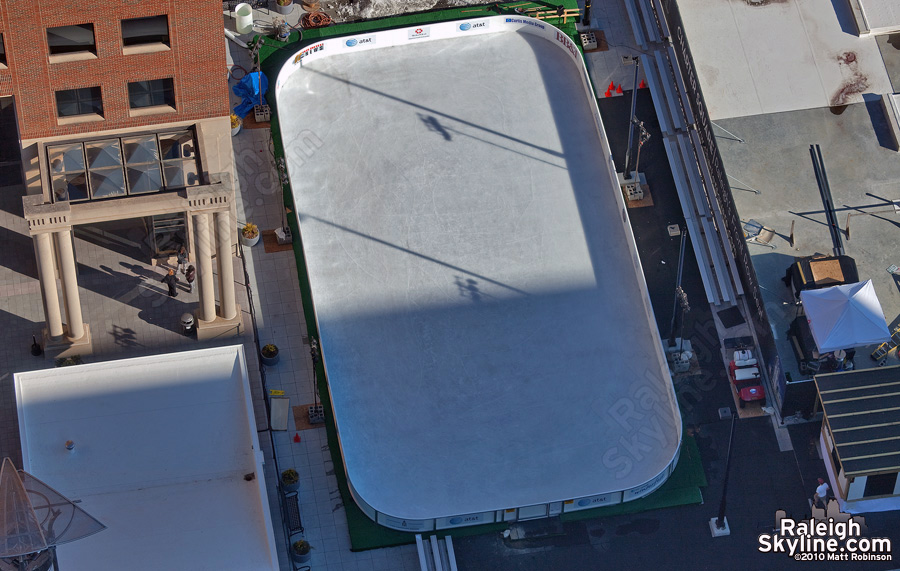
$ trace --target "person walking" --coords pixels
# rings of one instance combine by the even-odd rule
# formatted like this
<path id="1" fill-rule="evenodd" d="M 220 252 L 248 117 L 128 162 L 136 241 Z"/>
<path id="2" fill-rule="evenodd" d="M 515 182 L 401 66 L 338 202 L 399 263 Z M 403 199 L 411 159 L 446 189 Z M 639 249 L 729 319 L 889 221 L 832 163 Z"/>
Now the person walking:
<path id="1" fill-rule="evenodd" d="M 185 273 L 185 278 L 188 284 L 190 293 L 193 293 L 195 278 L 196 280 L 196 271 L 194 265 L 189 265 Z"/>
<path id="2" fill-rule="evenodd" d="M 168 295 L 171 297 L 177 297 L 176 283 L 178 283 L 178 279 L 175 273 L 175 269 L 169 269 L 167 274 L 161 281 L 168 286 Z"/>
<path id="3" fill-rule="evenodd" d="M 813 504 L 817 507 L 827 508 L 827 497 L 829 490 L 829 486 L 822 477 L 817 479 L 818 486 L 816 489 L 815 494 L 813 498 Z"/>
<path id="4" fill-rule="evenodd" d="M 177 263 L 180 271 L 184 275 L 186 271 L 185 266 L 187 259 L 187 252 L 185 246 L 182 245 L 179 250 L 177 257 Z"/>

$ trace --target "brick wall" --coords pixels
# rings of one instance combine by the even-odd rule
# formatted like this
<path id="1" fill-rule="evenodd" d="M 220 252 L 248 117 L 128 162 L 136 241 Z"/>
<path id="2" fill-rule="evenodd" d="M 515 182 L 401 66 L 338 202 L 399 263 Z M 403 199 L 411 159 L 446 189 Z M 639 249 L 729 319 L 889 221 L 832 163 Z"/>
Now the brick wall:
<path id="1" fill-rule="evenodd" d="M 8 70 L 0 70 L 0 96 L 11 95 L 15 97 L 21 139 L 30 139 L 227 116 L 229 112 L 221 3 L 211 0 L 2 0 L 0 4 L 0 29 L 6 49 Z M 46 27 L 93 23 L 97 59 L 49 64 Z M 153 53 L 122 55 L 121 19 L 168 14 L 170 50 Z M 54 90 L 94 86 L 101 86 L 104 114 L 103 121 L 58 126 Z M 177 112 L 130 118 L 127 85 L 130 82 L 173 77 Z"/>

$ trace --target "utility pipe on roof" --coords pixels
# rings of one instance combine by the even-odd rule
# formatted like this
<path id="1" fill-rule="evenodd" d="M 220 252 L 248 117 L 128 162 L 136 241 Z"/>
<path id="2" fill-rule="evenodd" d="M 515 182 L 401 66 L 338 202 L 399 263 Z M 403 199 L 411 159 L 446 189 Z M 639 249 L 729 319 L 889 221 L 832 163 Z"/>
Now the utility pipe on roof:
<path id="1" fill-rule="evenodd" d="M 249 49 L 248 45 L 238 38 L 236 34 L 229 29 L 225 28 L 224 30 L 226 37 L 230 39 L 242 48 Z"/>

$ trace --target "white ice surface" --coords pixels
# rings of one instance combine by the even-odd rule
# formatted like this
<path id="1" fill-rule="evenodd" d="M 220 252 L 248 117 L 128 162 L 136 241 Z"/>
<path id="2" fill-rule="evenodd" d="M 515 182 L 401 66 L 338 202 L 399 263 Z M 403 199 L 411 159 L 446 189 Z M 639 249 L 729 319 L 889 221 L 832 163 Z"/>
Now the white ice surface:
<path id="1" fill-rule="evenodd" d="M 745 0 L 679 0 L 679 6 L 705 100 L 713 119 L 754 115 L 861 102 L 864 94 L 880 94 L 892 92 L 890 80 L 874 37 L 861 38 L 845 30 L 853 21 L 841 23 L 832 0 L 771 0 L 768 4 L 752 5 Z M 846 58 L 847 53 L 855 54 L 853 58 Z"/>
<path id="2" fill-rule="evenodd" d="M 16 375 L 25 469 L 72 500 L 82 500 L 80 506 L 108 528 L 84 539 L 58 547 L 58 554 L 62 569 L 122 570 L 199 569 L 236 570 L 276 568 L 267 509 L 263 509 L 259 480 L 243 481 L 243 474 L 257 472 L 253 446 L 255 435 L 251 432 L 241 367 L 234 347 L 92 364 Z M 72 452 L 63 447 L 67 439 L 76 442 Z"/>
<path id="3" fill-rule="evenodd" d="M 278 102 L 306 258 L 345 463 L 354 488 L 374 509 L 400 518 L 421 519 L 530 505 L 626 489 L 653 478 L 670 464 L 679 443 L 681 426 L 669 377 L 658 357 L 658 332 L 645 308 L 644 282 L 633 264 L 623 216 L 577 69 L 562 50 L 544 39 L 513 33 L 500 33 L 332 56 L 308 63 L 287 80 Z M 312 141 L 322 142 L 310 157 L 301 152 Z"/>

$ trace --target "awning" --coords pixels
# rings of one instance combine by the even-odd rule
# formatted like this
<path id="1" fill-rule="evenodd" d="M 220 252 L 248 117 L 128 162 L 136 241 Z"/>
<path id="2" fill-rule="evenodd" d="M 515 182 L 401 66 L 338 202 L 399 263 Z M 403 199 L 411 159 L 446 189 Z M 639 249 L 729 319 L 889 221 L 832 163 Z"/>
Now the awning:
<path id="1" fill-rule="evenodd" d="M 862 282 L 831 287 L 817 290 L 801 291 L 800 296 L 814 339 L 821 354 L 837 350 L 880 343 L 888 340 L 890 335 L 882 309 L 870 280 Z"/>

